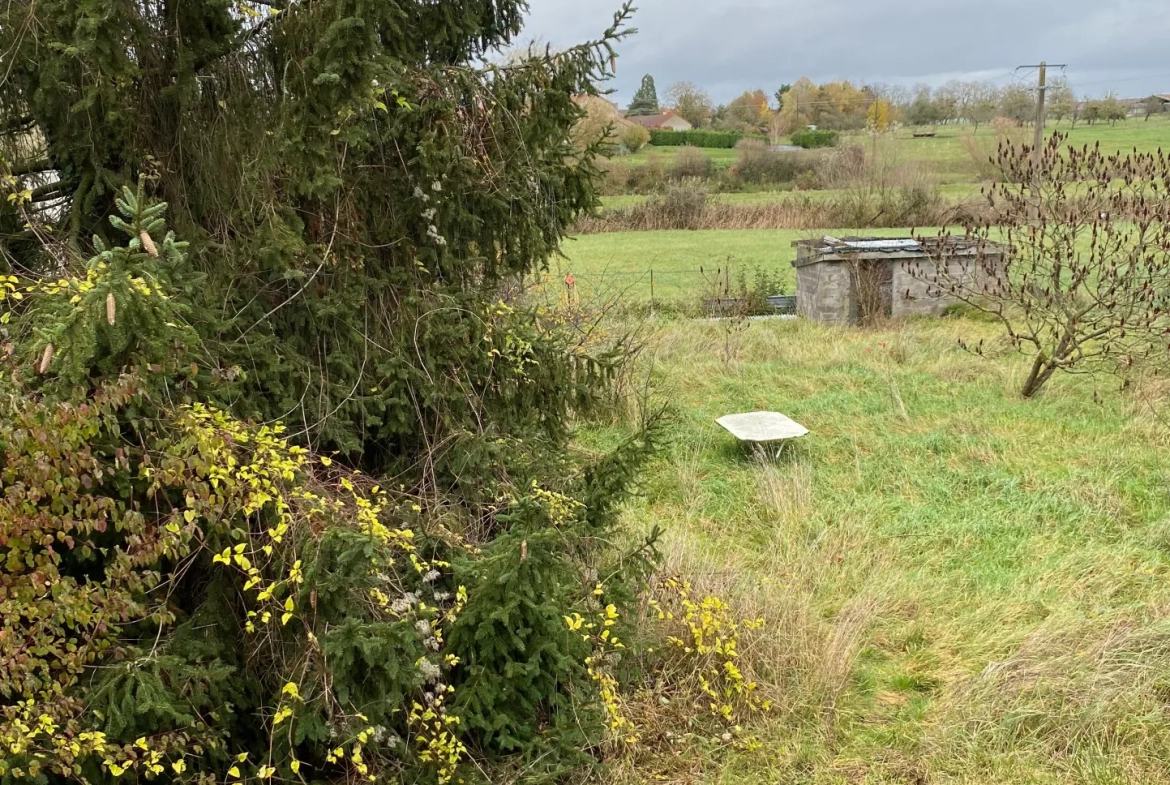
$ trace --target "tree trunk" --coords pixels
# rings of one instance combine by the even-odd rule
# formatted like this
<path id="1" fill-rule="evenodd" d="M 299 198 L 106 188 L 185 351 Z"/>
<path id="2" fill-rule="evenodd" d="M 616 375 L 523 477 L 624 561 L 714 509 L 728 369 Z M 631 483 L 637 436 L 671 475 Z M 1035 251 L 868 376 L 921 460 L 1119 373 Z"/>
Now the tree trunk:
<path id="1" fill-rule="evenodd" d="M 1053 375 L 1056 369 L 1056 365 L 1042 354 L 1036 357 L 1028 378 L 1021 391 L 1022 398 L 1032 399 Z"/>

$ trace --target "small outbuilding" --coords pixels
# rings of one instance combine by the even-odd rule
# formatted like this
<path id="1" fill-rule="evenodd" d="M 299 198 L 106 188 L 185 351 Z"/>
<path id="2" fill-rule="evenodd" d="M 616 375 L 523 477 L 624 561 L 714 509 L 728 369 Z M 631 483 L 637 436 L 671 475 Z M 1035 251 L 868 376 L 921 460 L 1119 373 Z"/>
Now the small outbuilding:
<path id="1" fill-rule="evenodd" d="M 972 238 L 825 238 L 796 241 L 796 300 L 798 314 L 817 321 L 838 324 L 857 324 L 881 319 L 923 315 L 941 315 L 952 301 L 933 281 L 940 265 L 946 265 L 945 276 L 951 281 L 986 277 L 1002 267 L 1006 252 L 1004 246 Z"/>

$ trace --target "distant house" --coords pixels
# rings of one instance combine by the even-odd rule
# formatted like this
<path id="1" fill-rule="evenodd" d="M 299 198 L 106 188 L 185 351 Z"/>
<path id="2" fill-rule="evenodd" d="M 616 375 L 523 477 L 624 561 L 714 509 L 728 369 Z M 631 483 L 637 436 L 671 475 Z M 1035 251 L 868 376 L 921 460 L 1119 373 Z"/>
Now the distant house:
<path id="1" fill-rule="evenodd" d="M 1149 97 L 1161 103 L 1162 109 L 1164 111 L 1170 111 L 1170 93 L 1166 94 L 1155 94 Z"/>
<path id="2" fill-rule="evenodd" d="M 692 130 L 693 125 L 680 116 L 669 112 L 661 114 L 638 116 L 626 116 L 625 120 L 651 130 L 664 130 L 683 131 Z"/>

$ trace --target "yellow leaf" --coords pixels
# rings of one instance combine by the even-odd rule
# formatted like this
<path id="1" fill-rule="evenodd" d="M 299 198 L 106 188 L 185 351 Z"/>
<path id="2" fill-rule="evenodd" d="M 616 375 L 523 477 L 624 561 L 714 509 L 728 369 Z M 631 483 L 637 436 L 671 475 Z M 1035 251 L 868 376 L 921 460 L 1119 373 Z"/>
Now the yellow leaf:
<path id="1" fill-rule="evenodd" d="M 284 613 L 281 618 L 281 622 L 282 626 L 287 624 L 289 620 L 293 617 L 293 613 Z"/>
<path id="2" fill-rule="evenodd" d="M 292 611 L 296 608 L 291 594 L 286 600 L 284 604 L 284 608 L 288 611 Z"/>
<path id="3" fill-rule="evenodd" d="M 299 773 L 300 768 L 301 764 L 299 760 L 294 760 L 290 762 L 290 767 L 293 773 Z"/>
<path id="4" fill-rule="evenodd" d="M 237 778 L 241 776 L 239 768 L 236 766 L 232 766 L 227 773 L 230 777 Z"/>
<path id="5" fill-rule="evenodd" d="M 183 514 L 184 519 L 189 523 L 194 522 L 197 517 L 197 513 L 193 510 L 187 509 Z"/>
<path id="6" fill-rule="evenodd" d="M 172 763 L 172 768 L 175 774 L 181 774 L 185 771 L 186 767 L 185 760 L 180 759 Z"/>
<path id="7" fill-rule="evenodd" d="M 319 456 L 319 460 L 322 465 L 329 468 L 332 464 L 332 460 L 325 456 Z"/>

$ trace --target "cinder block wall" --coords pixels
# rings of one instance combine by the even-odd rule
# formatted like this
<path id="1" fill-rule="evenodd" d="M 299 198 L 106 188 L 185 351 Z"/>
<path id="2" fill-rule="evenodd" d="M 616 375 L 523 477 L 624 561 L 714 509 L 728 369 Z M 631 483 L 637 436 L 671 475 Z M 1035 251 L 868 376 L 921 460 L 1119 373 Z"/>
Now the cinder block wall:
<path id="1" fill-rule="evenodd" d="M 839 263 L 819 263 L 797 268 L 797 313 L 807 318 L 830 324 L 848 324 L 856 318 L 852 312 L 852 285 L 848 265 Z"/>
<path id="2" fill-rule="evenodd" d="M 796 268 L 798 313 L 807 318 L 830 324 L 855 324 L 858 316 L 850 263 L 842 261 L 823 261 Z M 944 296 L 929 280 L 932 263 L 925 257 L 920 261 L 892 258 L 885 262 L 893 266 L 891 314 L 893 318 L 916 316 L 940 316 L 954 300 Z M 980 278 L 987 278 L 984 269 L 974 256 L 951 257 L 948 262 L 950 275 L 957 280 L 969 280 L 971 276 L 978 274 Z M 909 265 L 926 275 L 927 280 L 922 280 L 911 273 Z M 1003 261 L 998 257 L 987 262 L 995 270 Z M 807 253 L 802 247 L 798 252 L 798 262 L 804 259 Z"/>

